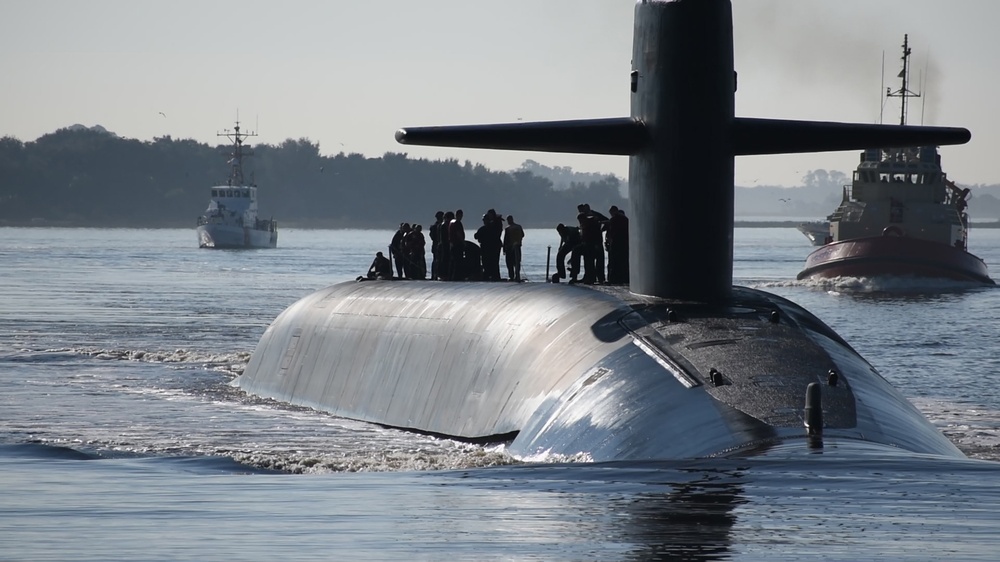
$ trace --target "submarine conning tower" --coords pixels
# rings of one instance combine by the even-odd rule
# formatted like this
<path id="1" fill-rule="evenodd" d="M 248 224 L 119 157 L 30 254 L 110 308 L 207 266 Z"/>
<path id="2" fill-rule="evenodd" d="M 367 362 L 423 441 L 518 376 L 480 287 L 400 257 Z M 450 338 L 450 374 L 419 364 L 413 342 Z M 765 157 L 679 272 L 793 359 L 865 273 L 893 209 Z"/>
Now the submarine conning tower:
<path id="1" fill-rule="evenodd" d="M 729 299 L 732 288 L 735 156 L 849 150 L 888 146 L 916 146 L 966 143 L 972 135 L 964 128 L 858 124 L 735 117 L 736 74 L 734 69 L 731 0 L 640 0 L 636 3 L 632 69 L 627 81 L 631 98 L 630 117 L 542 122 L 407 128 L 397 131 L 396 140 L 405 144 L 577 153 L 630 155 L 629 190 L 630 212 L 630 290 L 635 294 L 712 303 Z"/>

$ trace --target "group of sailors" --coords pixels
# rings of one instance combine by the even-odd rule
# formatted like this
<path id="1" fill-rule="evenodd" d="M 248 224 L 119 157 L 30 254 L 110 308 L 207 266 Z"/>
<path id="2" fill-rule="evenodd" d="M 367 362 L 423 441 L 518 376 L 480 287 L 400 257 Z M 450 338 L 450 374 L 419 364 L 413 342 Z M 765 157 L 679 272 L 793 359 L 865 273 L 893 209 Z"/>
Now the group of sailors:
<path id="1" fill-rule="evenodd" d="M 504 217 L 493 209 L 489 209 L 482 217 L 482 224 L 473 235 L 477 243 L 467 239 L 465 227 L 463 223 L 464 212 L 460 209 L 455 211 L 438 211 L 435 215 L 435 222 L 428 228 L 432 255 L 430 280 L 451 280 L 458 281 L 473 280 L 502 281 L 499 262 L 501 253 L 505 254 L 509 280 L 521 282 L 521 248 L 525 232 L 512 215 L 506 215 L 506 227 Z M 379 251 L 367 273 L 367 279 L 393 279 L 393 262 L 396 269 L 396 279 L 427 279 L 426 241 L 420 224 L 401 223 L 389 245 L 391 260 Z"/>
<path id="2" fill-rule="evenodd" d="M 521 281 L 521 250 L 525 231 L 510 214 L 505 217 L 490 208 L 482 217 L 482 224 L 472 236 L 478 243 L 467 240 L 463 210 L 453 211 L 437 211 L 435 221 L 428 229 L 432 256 L 430 272 L 427 267 L 426 252 L 427 241 L 419 224 L 401 223 L 388 245 L 391 258 L 378 251 L 367 274 L 367 279 L 428 279 L 448 281 L 501 281 L 500 256 L 504 254 L 509 281 Z M 550 280 L 557 283 L 566 278 L 571 283 L 624 285 L 629 283 L 628 219 L 624 211 L 615 206 L 610 207 L 608 216 L 590 208 L 589 204 L 579 204 L 576 227 L 560 224 L 555 228 L 561 237 L 556 259 L 556 272 Z"/>
<path id="3" fill-rule="evenodd" d="M 556 259 L 556 273 L 552 276 L 551 281 L 557 283 L 567 278 L 567 257 L 569 261 L 569 283 L 625 285 L 629 283 L 629 274 L 628 219 L 624 211 L 615 206 L 609 208 L 610 217 L 591 209 L 589 204 L 581 204 L 577 206 L 578 212 L 577 218 L 578 226 L 567 226 L 561 223 L 556 228 L 560 236 L 560 243 Z M 605 251 L 607 251 L 607 275 L 605 275 Z M 579 278 L 582 261 L 583 277 Z"/>

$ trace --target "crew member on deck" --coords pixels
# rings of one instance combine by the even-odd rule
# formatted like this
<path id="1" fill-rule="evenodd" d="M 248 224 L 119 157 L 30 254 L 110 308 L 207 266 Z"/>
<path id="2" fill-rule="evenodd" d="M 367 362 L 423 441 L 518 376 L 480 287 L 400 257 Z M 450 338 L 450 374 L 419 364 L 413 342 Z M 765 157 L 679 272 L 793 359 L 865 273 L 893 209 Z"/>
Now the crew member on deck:
<path id="1" fill-rule="evenodd" d="M 552 282 L 558 283 L 562 279 L 566 279 L 566 267 L 565 265 L 567 256 L 571 256 L 570 275 L 570 283 L 576 283 L 580 265 L 580 248 L 582 240 L 579 227 L 567 227 L 561 223 L 557 225 L 556 229 L 560 236 L 560 244 L 557 252 L 556 261 L 557 272 L 552 276 Z"/>
<path id="2" fill-rule="evenodd" d="M 444 211 L 437 211 L 435 214 L 435 223 L 429 227 L 429 234 L 430 238 L 432 255 L 431 272 L 431 280 L 438 280 L 441 276 L 440 268 L 441 262 L 439 255 L 439 251 L 440 233 L 444 218 Z"/>
<path id="3" fill-rule="evenodd" d="M 381 251 L 378 251 L 367 273 L 367 279 L 374 279 L 387 280 L 392 279 L 392 265 L 389 259 L 385 257 Z"/>
<path id="4" fill-rule="evenodd" d="M 410 229 L 410 225 L 406 223 L 400 223 L 399 227 L 392 237 L 390 244 L 390 249 L 391 255 L 396 264 L 397 276 L 402 279 L 406 278 L 405 270 L 406 266 L 406 258 L 403 245 L 403 239 Z"/>
<path id="5" fill-rule="evenodd" d="M 448 230 L 448 240 L 450 247 L 450 272 L 449 279 L 455 281 L 461 281 L 466 279 L 464 268 L 465 254 L 465 231 L 462 223 L 463 211 L 459 208 L 455 213 L 455 218 L 451 220 Z"/>
<path id="6" fill-rule="evenodd" d="M 444 213 L 442 222 L 438 232 L 438 251 L 437 255 L 438 263 L 438 280 L 451 280 L 451 252 L 449 238 L 450 223 L 454 218 L 454 214 L 451 210 Z"/>
<path id="7" fill-rule="evenodd" d="M 483 279 L 490 281 L 500 281 L 499 259 L 502 248 L 503 221 L 501 217 L 497 215 L 494 209 L 490 209 L 482 217 L 483 225 L 476 231 L 475 236 L 479 243 L 481 250 L 481 263 L 483 271 Z"/>
<path id="8" fill-rule="evenodd" d="M 611 216 L 605 225 L 606 237 L 605 243 L 608 254 L 608 273 L 607 280 L 610 284 L 619 285 L 627 285 L 629 281 L 629 245 L 628 234 L 629 222 L 624 211 L 613 205 L 609 211 Z"/>
<path id="9" fill-rule="evenodd" d="M 404 246 L 407 256 L 407 262 L 409 266 L 408 279 L 421 280 L 426 279 L 426 266 L 425 249 L 426 241 L 422 231 L 422 225 L 418 224 L 414 224 L 409 232 L 404 238 Z"/>
<path id="10" fill-rule="evenodd" d="M 524 235 L 524 231 L 522 227 L 514 221 L 514 217 L 509 214 L 506 218 L 508 225 L 504 228 L 503 250 L 505 255 L 509 278 L 512 281 L 521 281 L 520 270 L 521 272 L 521 248 Z"/>
<path id="11" fill-rule="evenodd" d="M 582 241 L 580 250 L 584 261 L 584 274 L 583 283 L 588 284 L 604 284 L 606 280 L 604 270 L 605 264 L 602 234 L 603 224 L 608 221 L 608 217 L 590 208 L 589 204 L 581 204 L 577 206 L 578 212 L 578 219 Z"/>

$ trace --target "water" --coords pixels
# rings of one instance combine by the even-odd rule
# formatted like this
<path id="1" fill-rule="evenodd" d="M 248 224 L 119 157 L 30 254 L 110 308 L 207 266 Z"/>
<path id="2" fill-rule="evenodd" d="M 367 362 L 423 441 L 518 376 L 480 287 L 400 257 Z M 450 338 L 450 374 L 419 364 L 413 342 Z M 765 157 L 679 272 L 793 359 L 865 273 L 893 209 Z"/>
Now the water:
<path id="1" fill-rule="evenodd" d="M 834 450 L 817 457 L 610 463 L 520 462 L 499 446 L 482 447 L 400 432 L 244 395 L 227 384 L 241 371 L 267 324 L 290 303 L 316 289 L 358 276 L 390 238 L 392 232 L 283 230 L 277 250 L 198 251 L 193 230 L 13 229 L 0 228 L 0 482 L 0 560 L 330 560 L 429 560 L 878 559 L 994 559 L 1000 539 L 1000 395 L 994 382 L 999 360 L 994 352 L 1000 294 L 997 289 L 908 279 L 803 283 L 793 281 L 811 247 L 793 228 L 735 230 L 736 283 L 766 289 L 803 305 L 834 327 L 972 459 L 956 462 L 908 457 L 839 458 Z M 532 282 L 545 278 L 546 245 L 557 243 L 554 231 L 527 231 L 524 272 Z M 970 247 L 1000 276 L 1000 229 L 976 229 Z"/>

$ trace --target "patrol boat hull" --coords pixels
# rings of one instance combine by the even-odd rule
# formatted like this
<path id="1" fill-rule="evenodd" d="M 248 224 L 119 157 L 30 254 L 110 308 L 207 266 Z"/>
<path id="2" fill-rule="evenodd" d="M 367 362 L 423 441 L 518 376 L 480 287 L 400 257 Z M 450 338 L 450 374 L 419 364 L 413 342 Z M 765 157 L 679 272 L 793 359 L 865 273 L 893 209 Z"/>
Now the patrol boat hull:
<path id="1" fill-rule="evenodd" d="M 275 248 L 277 244 L 277 230 L 263 230 L 224 224 L 204 224 L 197 227 L 198 244 L 200 248 L 230 249 L 259 248 Z"/>
<path id="2" fill-rule="evenodd" d="M 995 284 L 988 274 L 987 267 L 983 260 L 961 249 L 937 242 L 898 236 L 880 236 L 852 239 L 830 243 L 815 250 L 807 257 L 804 269 L 796 276 L 800 280 L 811 278 L 898 276 L 905 275 L 929 278 L 937 278 L 988 284 Z"/>

